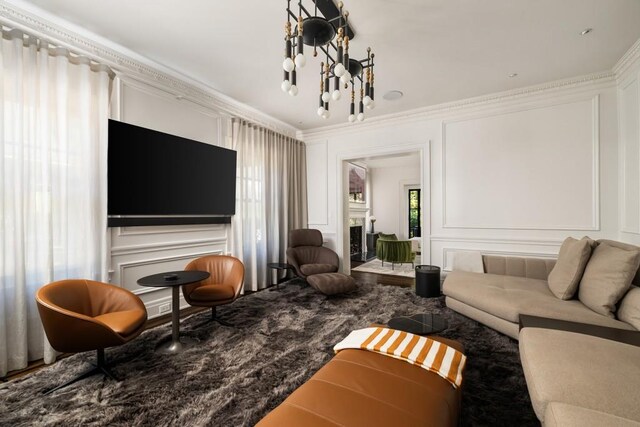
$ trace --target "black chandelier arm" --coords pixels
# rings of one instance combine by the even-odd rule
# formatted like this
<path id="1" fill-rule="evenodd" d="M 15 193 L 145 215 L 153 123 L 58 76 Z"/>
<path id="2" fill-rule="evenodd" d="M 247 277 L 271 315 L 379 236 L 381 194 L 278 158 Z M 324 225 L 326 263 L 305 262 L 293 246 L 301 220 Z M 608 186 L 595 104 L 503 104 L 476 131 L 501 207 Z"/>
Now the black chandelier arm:
<path id="1" fill-rule="evenodd" d="M 340 24 L 336 27 L 333 22 L 345 17 L 340 14 L 337 16 L 326 21 L 331 23 L 337 31 L 340 27 L 344 29 L 345 34 L 350 34 L 350 39 L 353 39 L 355 37 L 355 33 L 353 31 L 348 25 L 346 18 L 344 24 L 340 25 Z M 308 11 L 302 4 L 302 2 L 298 2 L 299 7 L 302 12 L 306 15 L 306 18 L 311 18 L 317 15 L 311 15 Z M 290 0 L 288 0 L 288 4 L 287 9 L 288 15 L 296 21 L 298 20 L 298 16 L 293 13 L 290 8 Z M 335 48 L 337 47 L 331 41 L 332 46 Z M 323 17 L 326 18 L 323 13 Z"/>

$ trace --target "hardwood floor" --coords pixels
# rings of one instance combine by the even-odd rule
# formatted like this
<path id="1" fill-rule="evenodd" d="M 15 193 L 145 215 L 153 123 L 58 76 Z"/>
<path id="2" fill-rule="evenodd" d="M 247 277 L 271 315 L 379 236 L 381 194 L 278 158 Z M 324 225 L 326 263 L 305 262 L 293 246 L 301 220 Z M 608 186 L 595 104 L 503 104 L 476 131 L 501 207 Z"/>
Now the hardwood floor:
<path id="1" fill-rule="evenodd" d="M 364 283 L 375 283 L 385 285 L 391 285 L 405 287 L 415 287 L 415 279 L 408 277 L 392 275 L 385 275 L 373 273 L 365 272 L 351 271 L 351 275 L 356 281 Z"/>
<path id="2" fill-rule="evenodd" d="M 0 382 L 7 382 L 34 372 L 45 366 L 46 365 L 42 359 L 30 361 L 26 368 L 8 372 L 5 377 L 0 377 Z M 171 322 L 171 313 L 147 320 L 144 330 L 153 328 L 162 324 Z M 205 310 L 209 308 L 195 307 L 187 307 L 187 308 L 180 310 L 180 318 Z M 61 360 L 75 353 L 62 353 L 57 356 L 56 360 Z"/>
<path id="3" fill-rule="evenodd" d="M 365 263 L 365 261 L 359 261 L 352 258 L 351 261 L 351 276 L 357 281 L 365 283 L 376 283 L 386 285 L 390 285 L 406 287 L 415 287 L 415 279 L 412 278 L 394 275 L 387 275 L 365 272 L 353 271 L 354 268 Z"/>

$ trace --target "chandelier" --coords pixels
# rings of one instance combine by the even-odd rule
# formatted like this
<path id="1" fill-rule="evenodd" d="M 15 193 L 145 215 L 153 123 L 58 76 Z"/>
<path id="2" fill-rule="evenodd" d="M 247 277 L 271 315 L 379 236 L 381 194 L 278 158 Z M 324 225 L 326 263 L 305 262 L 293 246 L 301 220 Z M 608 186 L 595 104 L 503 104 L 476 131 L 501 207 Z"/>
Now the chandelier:
<path id="1" fill-rule="evenodd" d="M 297 78 L 298 70 L 304 67 L 307 61 L 304 52 L 304 45 L 313 46 L 313 57 L 320 55 L 325 59 L 320 65 L 320 87 L 318 115 L 327 120 L 330 116 L 330 103 L 341 99 L 341 89 L 350 90 L 350 112 L 348 122 L 364 121 L 364 109 L 374 109 L 374 55 L 368 47 L 366 59 L 359 60 L 351 58 L 348 45 L 355 35 L 348 22 L 349 12 L 343 10 L 343 1 L 338 2 L 337 8 L 332 0 L 311 0 L 314 5 L 314 12 L 312 16 L 303 5 L 301 0 L 297 2 L 297 15 L 291 9 L 291 0 L 287 0 L 287 20 L 285 26 L 285 51 L 283 64 L 284 76 L 281 88 L 285 93 L 295 97 L 298 93 Z M 356 114 L 355 103 L 357 86 L 359 86 L 359 96 L 358 113 Z M 292 19 L 297 24 L 292 30 Z M 333 91 L 330 87 L 333 79 Z"/>

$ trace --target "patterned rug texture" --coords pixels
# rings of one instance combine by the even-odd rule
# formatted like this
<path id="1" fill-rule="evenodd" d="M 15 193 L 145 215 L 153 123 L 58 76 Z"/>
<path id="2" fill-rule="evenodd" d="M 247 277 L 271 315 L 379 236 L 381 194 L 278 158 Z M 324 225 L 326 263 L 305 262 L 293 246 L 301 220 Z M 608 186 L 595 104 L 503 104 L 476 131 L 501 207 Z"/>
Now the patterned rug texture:
<path id="1" fill-rule="evenodd" d="M 281 285 L 281 291 L 262 291 L 248 295 L 218 310 L 219 317 L 236 325 L 233 329 L 214 323 L 201 328 L 194 327 L 210 316 L 209 312 L 199 313 L 182 320 L 181 328 L 197 342 L 181 354 L 169 356 L 154 352 L 156 342 L 171 332 L 168 324 L 144 332 L 141 336 L 124 346 L 108 349 L 106 353 L 114 373 L 125 380 L 116 382 L 95 376 L 48 396 L 41 396 L 40 391 L 64 382 L 83 370 L 94 357 L 94 353 L 76 354 L 28 376 L 0 385 L 0 426 L 201 426 L 252 426 L 280 403 L 333 356 L 332 347 L 352 330 L 374 323 L 386 323 L 391 317 L 427 312 L 441 313 L 449 322 L 449 328 L 440 335 L 459 340 L 465 345 L 468 362 L 464 381 L 462 425 L 515 426 L 538 425 L 530 403 L 519 359 L 517 342 L 446 308 L 443 298 L 426 299 L 416 296 L 411 289 L 383 285 L 359 284 L 358 289 L 349 295 L 329 298 L 318 293 L 298 278 Z"/>
<path id="2" fill-rule="evenodd" d="M 352 269 L 353 271 L 366 272 L 380 274 L 408 277 L 415 278 L 415 271 L 414 266 L 419 264 L 417 259 L 413 266 L 411 263 L 402 263 L 404 264 L 395 263 L 392 268 L 392 263 L 388 262 L 383 264 L 381 260 L 376 258 Z"/>

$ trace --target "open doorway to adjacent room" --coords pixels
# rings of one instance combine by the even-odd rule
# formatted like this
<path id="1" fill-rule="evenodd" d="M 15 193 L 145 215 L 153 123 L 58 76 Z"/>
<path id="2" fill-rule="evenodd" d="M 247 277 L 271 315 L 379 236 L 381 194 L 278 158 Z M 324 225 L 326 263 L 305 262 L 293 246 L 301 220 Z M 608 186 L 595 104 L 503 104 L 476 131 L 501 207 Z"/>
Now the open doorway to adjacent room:
<path id="1" fill-rule="evenodd" d="M 412 252 L 417 253 L 412 264 L 417 265 L 421 263 L 424 223 L 430 219 L 426 202 L 429 194 L 423 190 L 425 178 L 423 155 L 423 149 L 408 149 L 410 150 L 374 156 L 346 159 L 342 160 L 343 172 L 343 230 L 344 266 L 346 271 L 377 259 L 376 247 L 378 238 L 383 234 L 396 236 L 398 240 L 410 242 Z M 405 262 L 401 266 L 396 262 L 395 269 L 412 270 L 411 262 Z"/>

